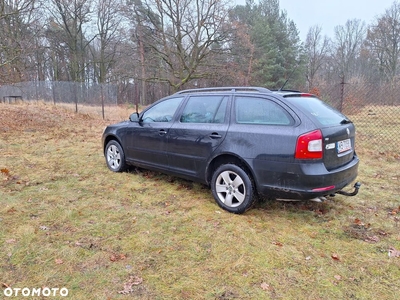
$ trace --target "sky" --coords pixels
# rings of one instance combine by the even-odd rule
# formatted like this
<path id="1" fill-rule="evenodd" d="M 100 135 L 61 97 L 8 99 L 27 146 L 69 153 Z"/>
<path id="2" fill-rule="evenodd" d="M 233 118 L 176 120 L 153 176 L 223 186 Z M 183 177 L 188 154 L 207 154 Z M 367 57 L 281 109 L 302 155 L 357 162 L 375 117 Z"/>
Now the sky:
<path id="1" fill-rule="evenodd" d="M 385 13 L 385 11 L 391 7 L 395 0 L 279 0 L 280 4 L 280 9 L 287 11 L 288 18 L 294 21 L 299 31 L 300 40 L 305 41 L 308 30 L 311 26 L 318 25 L 322 27 L 323 34 L 331 38 L 334 38 L 334 27 L 340 25 L 344 25 L 348 19 L 361 19 L 367 26 L 379 16 Z M 237 4 L 244 5 L 245 0 L 236 0 Z"/>

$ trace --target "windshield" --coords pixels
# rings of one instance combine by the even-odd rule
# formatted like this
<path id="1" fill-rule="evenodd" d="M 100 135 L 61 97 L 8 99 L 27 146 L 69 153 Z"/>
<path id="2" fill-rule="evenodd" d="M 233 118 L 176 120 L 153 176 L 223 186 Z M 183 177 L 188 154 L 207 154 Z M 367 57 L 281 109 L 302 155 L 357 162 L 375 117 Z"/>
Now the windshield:
<path id="1" fill-rule="evenodd" d="M 305 113 L 310 115 L 320 123 L 327 126 L 334 125 L 343 124 L 343 120 L 350 122 L 347 117 L 332 107 L 317 98 L 311 97 L 287 97 L 286 100 L 296 106 L 302 109 Z"/>

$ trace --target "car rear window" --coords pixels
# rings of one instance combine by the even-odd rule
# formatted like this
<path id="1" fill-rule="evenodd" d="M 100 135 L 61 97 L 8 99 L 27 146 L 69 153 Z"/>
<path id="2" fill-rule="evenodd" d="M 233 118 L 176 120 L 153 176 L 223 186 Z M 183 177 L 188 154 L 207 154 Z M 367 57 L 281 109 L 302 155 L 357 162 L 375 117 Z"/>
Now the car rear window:
<path id="1" fill-rule="evenodd" d="M 337 110 L 315 97 L 295 97 L 291 96 L 291 97 L 284 98 L 289 102 L 298 107 L 305 113 L 309 115 L 323 125 L 327 125 L 327 126 L 340 124 L 346 117 L 341 113 Z"/>

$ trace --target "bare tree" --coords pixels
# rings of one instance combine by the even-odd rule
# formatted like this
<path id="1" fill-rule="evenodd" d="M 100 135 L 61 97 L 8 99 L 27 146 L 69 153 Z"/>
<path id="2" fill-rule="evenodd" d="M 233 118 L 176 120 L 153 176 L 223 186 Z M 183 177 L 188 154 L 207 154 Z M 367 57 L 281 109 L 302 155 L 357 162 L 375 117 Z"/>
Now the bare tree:
<path id="1" fill-rule="evenodd" d="M 159 18 L 149 18 L 155 29 L 146 46 L 151 48 L 158 58 L 158 68 L 161 72 L 156 76 L 148 79 L 167 82 L 171 86 L 173 90 L 178 90 L 190 81 L 212 76 L 207 64 L 207 59 L 211 56 L 224 51 L 224 47 L 213 47 L 216 45 L 222 45 L 227 37 L 224 34 L 224 25 L 227 20 L 228 14 L 225 0 L 146 0 L 147 5 L 152 8 Z"/>
<path id="2" fill-rule="evenodd" d="M 0 80 L 4 82 L 17 82 L 25 79 L 25 71 L 26 67 L 25 62 L 34 47 L 30 43 L 32 39 L 33 32 L 31 31 L 30 26 L 33 21 L 33 14 L 36 0 L 9 0 L 9 1 L 0 1 Z"/>
<path id="3" fill-rule="evenodd" d="M 96 19 L 97 35 L 93 41 L 93 46 L 91 47 L 93 58 L 93 68 L 97 81 L 100 83 L 102 111 L 103 118 L 105 117 L 104 106 L 104 95 L 103 84 L 107 81 L 107 76 L 113 65 L 116 54 L 116 50 L 118 43 L 118 35 L 117 31 L 121 23 L 122 17 L 120 13 L 121 9 L 121 0 L 97 0 L 95 7 L 97 17 Z"/>
<path id="4" fill-rule="evenodd" d="M 53 17 L 51 21 L 54 29 L 58 31 L 57 37 L 61 40 L 58 41 L 67 45 L 69 53 L 69 58 L 68 56 L 70 71 L 70 77 L 71 81 L 83 82 L 85 78 L 85 48 L 89 45 L 90 39 L 87 39 L 84 35 L 84 25 L 90 21 L 92 0 L 76 0 L 72 1 L 66 0 L 51 0 L 51 6 L 49 10 Z"/>
<path id="5" fill-rule="evenodd" d="M 378 62 L 381 75 L 388 81 L 392 81 L 399 72 L 400 54 L 400 2 L 394 2 L 392 6 L 380 17 L 377 20 L 375 24 L 371 25 L 368 31 L 366 44 Z"/>
<path id="6" fill-rule="evenodd" d="M 93 42 L 94 46 L 93 57 L 94 55 L 95 72 L 97 75 L 97 79 L 99 83 L 106 83 L 107 75 L 112 66 L 116 55 L 116 50 L 119 39 L 118 30 L 120 27 L 122 21 L 122 17 L 120 13 L 121 9 L 121 0 L 96 0 L 95 9 L 97 17 L 96 20 L 97 35 Z"/>
<path id="7" fill-rule="evenodd" d="M 130 32 L 129 30 L 132 52 L 129 59 L 136 67 L 130 66 L 129 75 L 134 78 L 134 90 L 136 103 L 140 102 L 145 105 L 147 104 L 148 86 L 147 81 L 158 76 L 160 69 L 160 60 L 153 49 L 158 47 L 152 43 L 154 43 L 153 36 L 157 30 L 156 27 L 160 25 L 159 18 L 149 5 L 139 0 L 133 0 L 127 2 L 125 9 L 125 14 L 131 25 Z"/>
<path id="8" fill-rule="evenodd" d="M 67 65 L 69 70 L 68 74 L 70 81 L 83 83 L 87 78 L 86 74 L 88 63 L 86 62 L 87 58 L 87 48 L 91 41 L 92 40 L 85 37 L 84 26 L 90 21 L 92 0 L 51 0 L 50 2 L 49 11 L 52 16 L 50 23 L 52 25 L 51 29 L 56 31 L 53 37 L 58 38 L 61 45 L 67 45 L 64 47 L 65 53 L 69 56 L 64 60 L 69 61 Z M 77 84 L 74 84 L 72 94 L 74 98 L 73 100 L 75 104 L 75 111 L 78 112 L 78 88 Z"/>
<path id="9" fill-rule="evenodd" d="M 355 66 L 356 60 L 360 52 L 361 46 L 365 38 L 366 30 L 365 25 L 363 21 L 356 19 L 348 20 L 344 26 L 335 26 L 335 32 L 334 51 L 333 56 L 336 67 L 339 74 L 344 83 L 345 78 L 349 78 L 352 74 L 353 70 L 355 70 Z"/>
<path id="10" fill-rule="evenodd" d="M 329 47 L 330 41 L 328 37 L 322 37 L 322 27 L 317 25 L 310 28 L 307 34 L 305 44 L 305 48 L 308 61 L 307 68 L 307 75 L 306 75 L 310 91 L 314 86 L 315 82 L 315 78 L 318 72 L 322 67 L 327 57 L 329 51 Z"/>

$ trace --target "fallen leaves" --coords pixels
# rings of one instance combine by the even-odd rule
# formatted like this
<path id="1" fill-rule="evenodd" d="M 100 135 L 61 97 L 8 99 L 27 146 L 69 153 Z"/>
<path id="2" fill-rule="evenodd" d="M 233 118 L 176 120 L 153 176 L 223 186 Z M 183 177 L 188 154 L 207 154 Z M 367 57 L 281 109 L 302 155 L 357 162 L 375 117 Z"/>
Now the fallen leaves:
<path id="1" fill-rule="evenodd" d="M 3 282 L 1 283 L 1 287 L 7 288 L 11 288 L 9 287 L 11 286 Z"/>
<path id="2" fill-rule="evenodd" d="M 124 254 L 123 254 L 114 253 L 110 255 L 110 261 L 115 262 L 126 259 L 126 255 Z"/>
<path id="3" fill-rule="evenodd" d="M 343 278 L 339 275 L 335 275 L 334 278 L 338 281 L 342 279 Z"/>
<path id="4" fill-rule="evenodd" d="M 359 227 L 361 228 L 368 229 L 371 225 L 370 223 L 364 224 L 366 223 L 363 223 L 360 219 L 356 218 L 354 221 L 354 224 Z"/>
<path id="5" fill-rule="evenodd" d="M 0 171 L 3 175 L 8 176 L 9 176 L 10 172 L 7 168 L 4 168 L 0 169 Z"/>
<path id="6" fill-rule="evenodd" d="M 130 293 L 134 292 L 133 286 L 135 286 L 139 285 L 143 283 L 143 279 L 141 277 L 135 276 L 130 276 L 128 281 L 123 285 L 123 290 L 117 292 L 120 294 L 126 295 Z"/>
<path id="7" fill-rule="evenodd" d="M 262 290 L 267 291 L 271 290 L 271 289 L 270 285 L 265 282 L 262 282 L 260 286 Z"/>
<path id="8" fill-rule="evenodd" d="M 371 224 L 366 222 L 364 222 L 358 218 L 355 218 L 350 226 L 345 226 L 344 230 L 350 237 L 365 241 L 365 242 L 370 243 L 376 243 L 380 242 L 382 237 L 384 237 L 388 236 L 388 233 L 382 230 L 378 229 L 373 229 Z"/>
<path id="9" fill-rule="evenodd" d="M 340 261 L 340 259 L 338 255 L 339 254 L 333 253 L 331 256 L 332 259 L 336 261 Z"/>
<path id="10" fill-rule="evenodd" d="M 400 213 L 400 206 L 398 207 L 393 209 L 388 213 L 391 215 L 396 215 Z"/>
<path id="11" fill-rule="evenodd" d="M 11 175 L 11 173 L 9 169 L 5 168 L 1 168 L 0 171 L 4 176 L 3 180 L 4 182 L 20 184 L 26 183 L 24 184 L 29 185 L 29 184 L 30 183 L 21 181 L 19 176 L 15 175 Z"/>
<path id="12" fill-rule="evenodd" d="M 388 256 L 391 257 L 398 257 L 396 258 L 400 257 L 400 250 L 396 250 L 394 247 L 390 247 L 388 252 Z"/>
<path id="13" fill-rule="evenodd" d="M 380 241 L 379 236 L 378 238 L 375 234 L 374 236 L 367 236 L 364 240 L 365 242 L 374 243 L 378 243 Z"/>
<path id="14" fill-rule="evenodd" d="M 16 207 L 12 207 L 6 211 L 8 212 L 6 213 L 14 213 L 18 211 L 14 208 Z"/>

